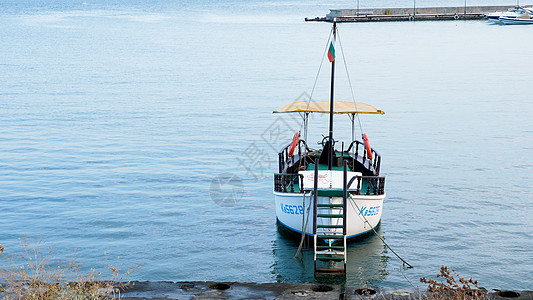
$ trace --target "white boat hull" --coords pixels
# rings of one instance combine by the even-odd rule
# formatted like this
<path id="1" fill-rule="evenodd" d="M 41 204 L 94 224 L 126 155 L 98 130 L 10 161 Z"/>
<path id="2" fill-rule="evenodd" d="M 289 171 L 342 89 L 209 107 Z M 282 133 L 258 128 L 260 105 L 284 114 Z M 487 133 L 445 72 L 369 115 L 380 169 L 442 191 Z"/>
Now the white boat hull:
<path id="1" fill-rule="evenodd" d="M 313 198 L 310 194 L 296 193 L 286 193 L 274 192 L 275 196 L 276 210 L 276 215 L 278 220 L 283 226 L 292 231 L 301 234 L 303 231 L 307 236 L 312 236 L 313 230 Z M 385 195 L 353 195 L 347 201 L 347 239 L 353 239 L 372 232 L 380 223 Z M 318 203 L 330 203 L 341 204 L 343 200 L 342 197 L 330 197 L 318 196 Z M 322 225 L 342 225 L 342 218 L 332 218 L 326 220 L 320 219 Z M 342 208 L 319 208 L 320 213 L 338 214 L 342 212 Z M 342 229 L 327 229 L 328 232 L 337 232 L 342 234 Z"/>
<path id="2" fill-rule="evenodd" d="M 533 19 L 524 19 L 516 18 L 500 17 L 499 20 L 500 23 L 507 25 L 522 25 L 533 24 Z"/>

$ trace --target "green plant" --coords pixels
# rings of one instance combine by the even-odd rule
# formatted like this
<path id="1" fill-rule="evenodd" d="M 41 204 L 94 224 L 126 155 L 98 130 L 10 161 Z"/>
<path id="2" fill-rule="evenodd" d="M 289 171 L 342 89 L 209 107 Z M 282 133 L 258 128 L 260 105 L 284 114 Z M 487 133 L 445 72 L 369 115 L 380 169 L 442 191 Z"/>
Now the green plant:
<path id="1" fill-rule="evenodd" d="M 420 282 L 428 284 L 427 292 L 431 294 L 426 297 L 432 299 L 485 299 L 485 290 L 478 287 L 478 282 L 471 278 L 467 279 L 459 276 L 454 270 L 450 271 L 446 266 L 442 266 L 438 275 L 437 273 L 437 278 L 441 278 L 441 280 L 433 279 L 420 278 Z"/>
<path id="2" fill-rule="evenodd" d="M 54 255 L 53 248 L 40 241 L 36 242 L 24 237 L 20 242 L 22 250 L 18 253 L 10 253 L 0 245 L 0 299 L 28 299 L 35 300 L 58 299 L 113 299 L 120 298 L 120 288 L 124 287 L 123 279 L 129 272 L 122 274 L 118 268 L 110 266 L 102 273 L 93 269 L 85 273 L 81 272 L 80 265 L 75 258 L 75 252 L 68 260 L 56 259 Z"/>

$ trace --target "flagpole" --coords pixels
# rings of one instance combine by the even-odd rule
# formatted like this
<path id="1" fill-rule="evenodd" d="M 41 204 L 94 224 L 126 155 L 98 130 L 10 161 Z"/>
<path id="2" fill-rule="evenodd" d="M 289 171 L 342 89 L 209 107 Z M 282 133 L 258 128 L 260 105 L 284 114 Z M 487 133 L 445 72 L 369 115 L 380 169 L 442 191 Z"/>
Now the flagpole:
<path id="1" fill-rule="evenodd" d="M 329 151 L 328 166 L 328 170 L 332 170 L 333 159 L 334 153 L 333 154 L 334 149 L 333 142 L 333 127 L 334 105 L 334 81 L 335 63 L 335 59 L 330 63 L 332 63 L 331 76 L 331 81 L 330 104 L 330 109 L 329 132 Z M 336 23 L 334 19 L 333 24 L 333 41 L 337 40 L 336 39 Z"/>

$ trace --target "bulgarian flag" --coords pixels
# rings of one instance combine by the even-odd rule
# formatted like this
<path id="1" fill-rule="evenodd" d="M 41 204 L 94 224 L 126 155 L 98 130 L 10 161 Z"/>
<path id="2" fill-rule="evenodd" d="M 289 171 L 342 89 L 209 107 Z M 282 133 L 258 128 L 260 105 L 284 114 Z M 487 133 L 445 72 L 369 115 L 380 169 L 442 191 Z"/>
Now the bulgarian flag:
<path id="1" fill-rule="evenodd" d="M 331 41 L 328 52 L 328 58 L 331 64 L 335 59 L 335 47 L 334 49 L 335 41 L 335 37 L 333 37 L 333 39 Z"/>

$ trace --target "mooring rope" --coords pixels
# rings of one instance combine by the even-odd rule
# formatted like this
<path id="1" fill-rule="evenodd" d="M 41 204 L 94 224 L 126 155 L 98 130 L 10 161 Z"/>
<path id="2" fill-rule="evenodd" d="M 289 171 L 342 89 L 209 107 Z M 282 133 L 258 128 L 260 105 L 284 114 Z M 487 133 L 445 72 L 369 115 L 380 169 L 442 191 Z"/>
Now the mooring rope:
<path id="1" fill-rule="evenodd" d="M 332 28 L 325 47 L 323 53 L 320 65 L 319 66 L 310 95 L 308 100 L 307 101 L 306 111 L 310 110 L 309 109 L 310 103 L 312 99 L 316 86 L 321 70 L 321 69 L 323 65 L 324 59 L 329 48 L 329 44 L 333 33 L 333 28 Z M 306 117 L 302 117 L 302 122 L 300 126 L 300 132 L 302 132 L 302 129 L 305 125 L 305 121 Z M 299 167 L 301 166 L 301 162 L 299 162 Z M 307 112 L 303 112 L 304 115 Z M 308 143 L 307 139 L 305 142 Z M 302 114 L 301 112 L 300 115 Z"/>
<path id="2" fill-rule="evenodd" d="M 414 268 L 412 265 L 407 262 L 394 251 L 385 241 L 379 234 L 366 218 L 362 213 L 361 215 L 361 211 L 356 202 L 355 199 L 353 199 L 352 195 L 350 195 L 350 199 L 357 209 L 358 209 L 359 213 L 358 215 L 362 216 L 364 219 L 366 223 L 368 223 L 372 230 L 379 238 L 389 250 L 391 250 L 394 255 L 398 258 L 406 265 L 410 268 Z M 356 214 L 355 208 L 352 207 Z"/>
<path id="3" fill-rule="evenodd" d="M 302 215 L 302 234 L 300 244 L 298 249 L 295 255 L 295 257 L 296 259 L 299 255 L 302 249 L 305 238 L 305 234 L 308 223 L 310 213 L 311 204 L 311 200 L 310 202 L 310 204 L 307 210 L 307 218 L 304 226 L 304 215 Z M 303 197 L 303 210 L 305 213 L 305 196 L 306 194 L 304 192 Z M 311 199 L 311 194 L 314 192 L 310 192 L 309 195 L 310 199 Z"/>
<path id="4" fill-rule="evenodd" d="M 308 109 L 313 96 L 316 85 L 319 77 L 326 53 L 329 48 L 329 44 L 331 39 L 331 35 L 333 34 L 333 28 L 332 28 L 325 47 L 324 50 L 317 74 L 316 75 L 313 87 L 308 101 L 307 108 L 305 109 Z"/>
<path id="5" fill-rule="evenodd" d="M 312 99 L 321 70 L 327 50 L 328 50 L 330 41 L 331 40 L 331 36 L 333 33 L 333 29 L 331 29 L 330 34 L 327 41 L 326 45 L 324 49 L 320 65 L 319 66 L 314 82 L 309 98 L 307 101 L 307 105 L 306 110 L 310 109 L 309 108 L 310 103 L 312 100 Z M 302 121 L 302 125 L 300 127 L 300 131 L 304 125 L 304 119 L 305 121 L 304 117 Z"/>
<path id="6" fill-rule="evenodd" d="M 352 96 L 352 100 L 357 112 L 357 104 L 355 100 L 355 97 L 353 88 L 349 74 L 346 61 L 346 57 L 343 50 L 341 39 L 339 34 L 337 34 L 337 39 L 338 39 L 341 52 L 346 73 Z M 363 134 L 363 130 L 362 125 L 360 118 L 359 113 L 356 113 L 354 117 L 354 118 L 357 117 L 358 122 L 361 133 L 361 135 Z"/>

